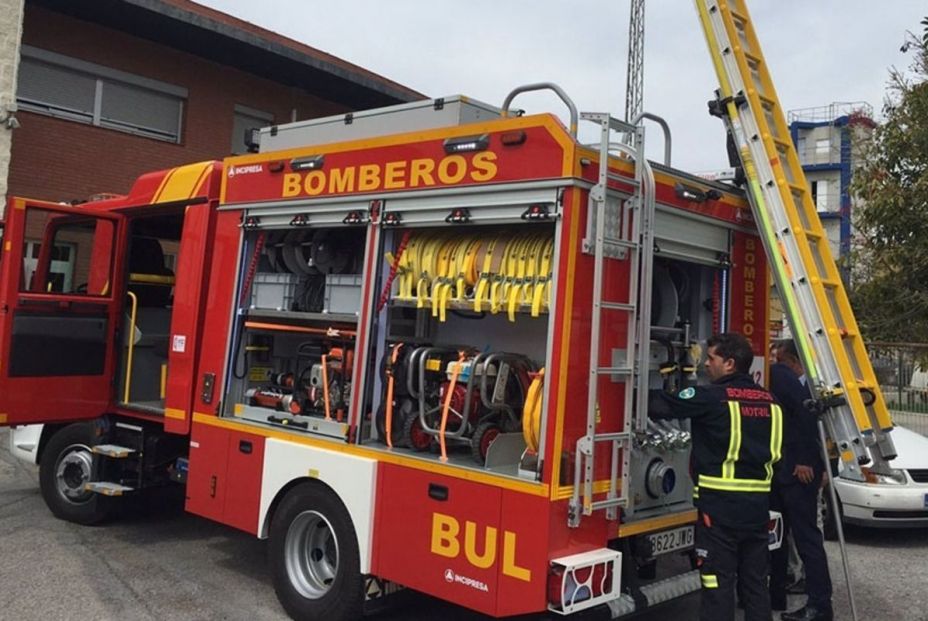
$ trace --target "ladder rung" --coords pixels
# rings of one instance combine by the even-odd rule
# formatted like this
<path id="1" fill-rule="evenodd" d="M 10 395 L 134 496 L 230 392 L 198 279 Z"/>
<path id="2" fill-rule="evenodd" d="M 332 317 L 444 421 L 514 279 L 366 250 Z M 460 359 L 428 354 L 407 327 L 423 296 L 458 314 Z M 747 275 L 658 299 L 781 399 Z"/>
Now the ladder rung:
<path id="1" fill-rule="evenodd" d="M 788 187 L 792 193 L 796 193 L 800 195 L 805 195 L 807 191 L 805 187 L 793 184 L 789 184 Z"/>
<path id="2" fill-rule="evenodd" d="M 627 502 L 625 496 L 617 496 L 617 497 L 610 499 L 609 498 L 591 503 L 591 509 L 594 511 L 601 509 L 619 506 L 625 506 Z"/>
<path id="3" fill-rule="evenodd" d="M 762 104 L 765 104 L 765 107 L 770 107 L 768 108 L 774 109 L 780 107 L 777 101 L 769 97 L 762 95 L 757 95 Z"/>
<path id="4" fill-rule="evenodd" d="M 632 375 L 633 369 L 629 367 L 598 367 L 596 370 L 597 373 L 603 375 Z"/>
<path id="5" fill-rule="evenodd" d="M 632 133 L 636 131 L 637 127 L 631 124 L 621 120 L 615 118 L 610 116 L 609 121 L 610 130 L 611 129 L 617 132 Z"/>
<path id="6" fill-rule="evenodd" d="M 831 289 L 838 289 L 842 284 L 840 280 L 823 279 L 819 282 L 825 287 Z"/>
<path id="7" fill-rule="evenodd" d="M 634 242 L 627 240 L 616 238 L 604 237 L 603 241 L 604 245 L 611 245 L 620 247 L 625 248 L 637 248 L 638 244 Z"/>
<path id="8" fill-rule="evenodd" d="M 628 177 L 620 175 L 613 173 L 606 173 L 609 180 L 629 186 L 637 188 L 641 184 L 633 178 Z"/>
<path id="9" fill-rule="evenodd" d="M 803 232 L 807 239 L 816 241 L 822 239 L 823 237 L 822 235 L 816 232 L 807 229 L 803 229 Z"/>
<path id="10" fill-rule="evenodd" d="M 601 308 L 608 310 L 615 310 L 631 312 L 635 311 L 637 307 L 633 304 L 618 302 L 614 302 L 602 301 L 600 304 Z"/>
<path id="11" fill-rule="evenodd" d="M 135 449 L 127 447 L 109 444 L 95 445 L 91 449 L 93 453 L 98 454 L 117 459 L 124 458 L 135 452 Z"/>
<path id="12" fill-rule="evenodd" d="M 750 21 L 746 17 L 739 13 L 731 9 L 731 16 L 736 22 L 740 22 L 746 24 Z"/>
<path id="13" fill-rule="evenodd" d="M 134 488 L 111 482 L 89 482 L 85 483 L 84 490 L 89 491 L 107 496 L 119 496 L 124 493 L 134 491 Z"/>
<path id="14" fill-rule="evenodd" d="M 775 137 L 773 140 L 775 146 L 782 148 L 786 151 L 794 147 L 791 141 L 784 140 L 780 138 Z"/>

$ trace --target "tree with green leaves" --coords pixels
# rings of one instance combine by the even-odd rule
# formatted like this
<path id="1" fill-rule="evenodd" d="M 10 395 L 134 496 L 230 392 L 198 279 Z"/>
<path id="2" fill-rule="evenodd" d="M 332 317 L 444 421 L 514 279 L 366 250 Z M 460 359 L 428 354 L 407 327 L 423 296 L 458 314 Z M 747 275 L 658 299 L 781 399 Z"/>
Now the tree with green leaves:
<path id="1" fill-rule="evenodd" d="M 916 342 L 928 342 L 928 17 L 921 22 L 923 33 L 920 37 L 909 33 L 901 50 L 913 55 L 908 71 L 892 68 L 883 110 L 884 121 L 858 143 L 860 166 L 855 170 L 851 190 L 856 200 L 854 224 L 856 231 L 851 297 L 861 329 L 869 340 Z"/>

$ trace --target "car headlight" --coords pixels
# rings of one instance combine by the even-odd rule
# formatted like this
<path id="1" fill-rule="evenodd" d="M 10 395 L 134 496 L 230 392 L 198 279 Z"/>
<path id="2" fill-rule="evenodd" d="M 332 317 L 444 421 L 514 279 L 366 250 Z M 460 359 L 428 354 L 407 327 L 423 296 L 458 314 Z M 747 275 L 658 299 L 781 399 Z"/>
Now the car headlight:
<path id="1" fill-rule="evenodd" d="M 867 483 L 876 484 L 898 485 L 908 483 L 903 471 L 898 469 L 890 469 L 881 472 L 877 472 L 864 466 L 861 470 Z"/>

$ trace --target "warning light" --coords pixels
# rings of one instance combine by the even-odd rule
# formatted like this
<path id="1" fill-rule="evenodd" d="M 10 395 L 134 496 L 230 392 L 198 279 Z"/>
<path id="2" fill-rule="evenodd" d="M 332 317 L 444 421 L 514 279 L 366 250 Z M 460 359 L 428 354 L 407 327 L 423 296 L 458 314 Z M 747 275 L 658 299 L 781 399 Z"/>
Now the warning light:
<path id="1" fill-rule="evenodd" d="M 318 170 L 324 168 L 324 154 L 310 157 L 291 160 L 290 165 L 291 170 L 295 171 L 314 170 Z"/>
<path id="2" fill-rule="evenodd" d="M 446 153 L 451 154 L 465 152 L 483 151 L 489 147 L 489 134 L 485 134 L 478 136 L 462 137 L 446 139 L 443 144 Z"/>
<path id="3" fill-rule="evenodd" d="M 545 204 L 532 204 L 522 213 L 521 218 L 524 220 L 545 220 L 551 217 L 549 206 Z"/>
<path id="4" fill-rule="evenodd" d="M 517 146 L 525 143 L 527 136 L 526 132 L 521 130 L 517 131 L 507 132 L 501 134 L 501 141 L 504 146 Z"/>

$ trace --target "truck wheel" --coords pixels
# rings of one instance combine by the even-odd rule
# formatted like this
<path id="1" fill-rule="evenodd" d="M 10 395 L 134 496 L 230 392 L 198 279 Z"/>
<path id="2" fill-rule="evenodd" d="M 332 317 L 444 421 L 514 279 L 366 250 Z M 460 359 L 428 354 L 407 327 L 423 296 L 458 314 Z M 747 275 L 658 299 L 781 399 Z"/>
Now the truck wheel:
<path id="1" fill-rule="evenodd" d="M 113 506 L 112 499 L 84 490 L 84 484 L 90 481 L 92 469 L 92 456 L 91 447 L 98 442 L 92 425 L 87 423 L 76 423 L 63 428 L 52 436 L 42 452 L 39 473 L 41 493 L 47 506 L 57 518 L 76 523 L 87 525 L 97 524 L 108 516 Z"/>
<path id="2" fill-rule="evenodd" d="M 357 538 L 350 515 L 344 505 L 332 491 L 318 484 L 303 484 L 291 490 L 283 500 L 275 513 L 270 530 L 270 556 L 274 587 L 281 604 L 292 618 L 310 621 L 350 621 L 361 617 L 363 600 L 363 587 Z"/>

